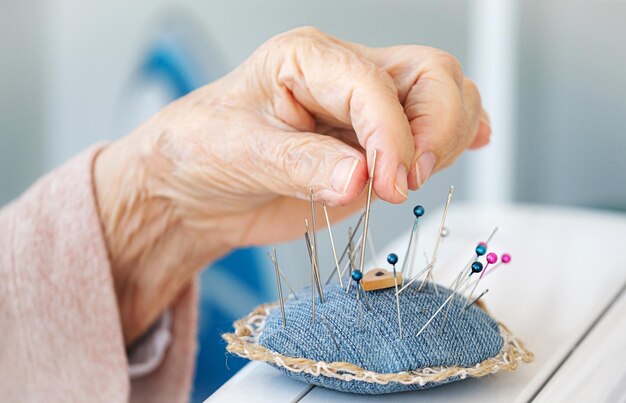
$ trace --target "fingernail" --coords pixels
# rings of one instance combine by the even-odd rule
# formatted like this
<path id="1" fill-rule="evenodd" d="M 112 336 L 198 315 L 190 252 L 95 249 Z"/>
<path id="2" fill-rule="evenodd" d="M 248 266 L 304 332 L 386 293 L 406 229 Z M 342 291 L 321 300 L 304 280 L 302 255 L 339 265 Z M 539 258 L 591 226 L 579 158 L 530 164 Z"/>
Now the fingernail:
<path id="1" fill-rule="evenodd" d="M 341 160 L 336 164 L 331 177 L 331 186 L 334 191 L 344 194 L 347 191 L 359 161 L 358 159 L 352 157 L 348 157 Z"/>
<path id="2" fill-rule="evenodd" d="M 402 164 L 398 166 L 395 182 L 395 188 L 397 192 L 401 194 L 404 198 L 408 198 L 408 193 L 407 172 L 405 168 Z"/>
<path id="3" fill-rule="evenodd" d="M 436 162 L 436 158 L 432 152 L 426 152 L 421 155 L 418 159 L 417 164 L 417 170 L 419 179 L 418 184 L 421 188 L 429 178 L 432 173 L 434 167 Z"/>
<path id="4" fill-rule="evenodd" d="M 415 172 L 416 180 L 418 184 L 418 188 L 421 188 L 423 184 L 422 184 L 418 160 L 416 160 L 415 165 Z"/>

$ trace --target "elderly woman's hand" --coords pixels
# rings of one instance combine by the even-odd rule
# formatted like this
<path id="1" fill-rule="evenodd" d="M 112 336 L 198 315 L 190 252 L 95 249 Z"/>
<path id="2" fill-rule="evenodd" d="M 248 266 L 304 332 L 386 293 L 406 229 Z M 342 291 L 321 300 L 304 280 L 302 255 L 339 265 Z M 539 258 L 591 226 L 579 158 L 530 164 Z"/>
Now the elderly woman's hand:
<path id="1" fill-rule="evenodd" d="M 276 36 L 259 48 L 248 60 L 230 74 L 172 103 L 128 136 L 108 146 L 98 155 L 94 170 L 97 198 L 111 261 L 126 340 L 131 343 L 167 307 L 199 268 L 235 247 L 285 241 L 303 234 L 303 219 L 309 213 L 308 196 L 311 187 L 316 199 L 341 208 L 330 209 L 334 221 L 363 207 L 363 193 L 373 152 L 377 150 L 374 190 L 379 198 L 396 204 L 405 201 L 408 191 L 421 187 L 431 174 L 452 163 L 465 148 L 482 146 L 489 141 L 490 128 L 475 85 L 464 76 L 457 59 L 440 50 L 416 45 L 376 49 L 342 41 L 312 28 L 301 28 Z"/>

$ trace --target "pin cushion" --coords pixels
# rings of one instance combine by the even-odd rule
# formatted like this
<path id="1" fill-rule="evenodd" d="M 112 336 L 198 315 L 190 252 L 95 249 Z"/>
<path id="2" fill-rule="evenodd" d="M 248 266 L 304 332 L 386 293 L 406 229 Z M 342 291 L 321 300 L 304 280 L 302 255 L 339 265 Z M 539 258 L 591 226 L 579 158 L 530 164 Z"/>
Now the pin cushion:
<path id="1" fill-rule="evenodd" d="M 403 336 L 399 336 L 395 288 L 387 288 L 370 291 L 357 297 L 357 286 L 348 292 L 338 284 L 330 284 L 323 287 L 324 302 L 316 295 L 314 307 L 310 288 L 306 288 L 285 302 L 285 323 L 278 303 L 262 305 L 234 324 L 235 333 L 223 335 L 229 352 L 253 360 L 264 361 L 297 380 L 340 391 L 364 394 L 379 394 L 424 389 L 471 377 L 479 377 L 500 371 L 513 371 L 520 361 L 530 362 L 534 357 L 505 326 L 492 318 L 481 303 L 470 304 L 464 296 L 452 297 L 448 313 L 436 316 L 424 331 L 417 335 L 433 314 L 450 296 L 452 291 L 430 282 L 416 282 L 399 295 L 401 310 Z"/>
<path id="2" fill-rule="evenodd" d="M 534 357 L 507 328 L 493 319 L 479 300 L 488 290 L 472 300 L 476 287 L 491 265 L 490 274 L 497 266 L 497 254 L 487 254 L 485 265 L 479 261 L 487 252 L 489 242 L 497 230 L 493 230 L 487 240 L 474 247 L 472 258 L 459 273 L 451 290 L 435 284 L 433 272 L 441 239 L 444 235 L 444 224 L 454 187 L 450 188 L 437 235 L 431 260 L 426 267 L 404 284 L 403 277 L 405 270 L 397 271 L 398 257 L 394 252 L 386 257 L 393 269 L 392 273 L 379 268 L 364 274 L 364 268 L 374 168 L 372 166 L 368 190 L 368 198 L 364 215 L 364 230 L 356 246 L 352 245 L 354 231 L 349 231 L 349 240 L 341 258 L 337 258 L 330 227 L 329 232 L 339 283 L 322 286 L 317 253 L 317 239 L 309 233 L 307 220 L 305 237 L 311 265 L 311 287 L 291 295 L 285 302 L 282 297 L 281 275 L 275 248 L 272 254 L 280 302 L 261 306 L 234 324 L 235 333 L 223 335 L 229 352 L 249 359 L 267 362 L 294 379 L 340 391 L 363 394 L 380 394 L 425 389 L 470 377 L 478 377 L 504 370 L 511 371 L 522 361 L 529 362 Z M 412 210 L 415 218 L 404 262 L 409 274 L 414 267 L 419 219 L 426 211 L 419 205 Z M 339 268 L 346 252 L 351 271 L 345 288 Z M 313 231 L 315 235 L 315 206 L 312 189 L 310 194 Z M 361 257 L 359 270 L 353 262 L 359 250 Z M 510 255 L 504 254 L 502 264 L 510 263 Z M 324 205 L 325 220 L 330 224 Z M 373 165 L 377 159 L 374 150 Z"/>

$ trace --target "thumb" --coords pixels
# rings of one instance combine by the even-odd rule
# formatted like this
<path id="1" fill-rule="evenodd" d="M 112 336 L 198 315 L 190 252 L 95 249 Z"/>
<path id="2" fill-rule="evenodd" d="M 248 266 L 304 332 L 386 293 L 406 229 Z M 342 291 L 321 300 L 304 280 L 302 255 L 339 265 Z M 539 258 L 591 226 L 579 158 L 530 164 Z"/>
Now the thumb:
<path id="1" fill-rule="evenodd" d="M 365 156 L 361 152 L 337 139 L 329 136 L 307 132 L 278 132 L 257 136 L 258 147 L 254 147 L 256 151 L 257 170 L 261 185 L 273 193 L 308 200 L 309 196 L 309 189 L 312 189 L 317 200 L 324 201 L 330 205 L 344 205 L 356 199 L 362 191 L 368 178 Z"/>

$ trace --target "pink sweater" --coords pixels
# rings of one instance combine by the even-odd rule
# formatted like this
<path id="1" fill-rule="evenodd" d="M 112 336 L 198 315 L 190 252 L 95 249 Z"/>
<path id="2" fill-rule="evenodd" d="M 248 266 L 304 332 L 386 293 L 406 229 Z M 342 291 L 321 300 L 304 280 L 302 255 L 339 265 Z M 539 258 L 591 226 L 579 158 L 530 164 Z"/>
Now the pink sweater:
<path id="1" fill-rule="evenodd" d="M 95 202 L 92 175 L 93 160 L 99 148 L 94 147 L 42 178 L 17 200 L 0 210 L 0 402 L 56 401 L 101 402 L 175 402 L 188 401 L 196 349 L 197 285 L 192 283 L 173 306 L 172 341 L 160 366 L 153 372 L 141 378 L 130 380 L 127 359 L 109 261 Z"/>

